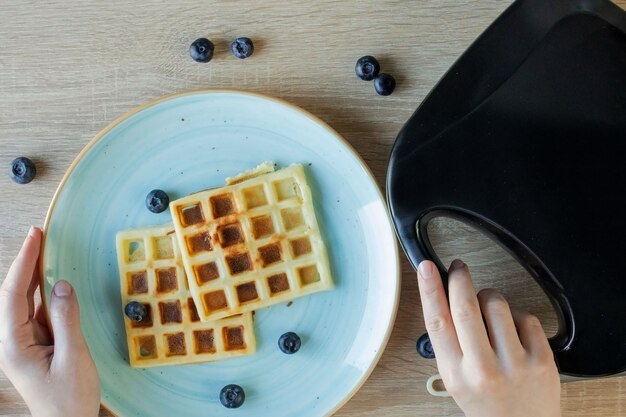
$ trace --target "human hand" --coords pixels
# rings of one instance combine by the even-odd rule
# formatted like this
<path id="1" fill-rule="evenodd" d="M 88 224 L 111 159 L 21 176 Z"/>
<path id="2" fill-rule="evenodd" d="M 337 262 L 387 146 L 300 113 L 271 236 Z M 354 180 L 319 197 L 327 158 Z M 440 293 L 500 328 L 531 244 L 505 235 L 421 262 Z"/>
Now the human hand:
<path id="1" fill-rule="evenodd" d="M 449 305 L 439 272 L 433 262 L 425 261 L 418 266 L 418 280 L 426 327 L 435 353 L 439 372 L 447 390 L 452 396 L 467 417 L 560 417 L 560 385 L 559 376 L 550 346 L 538 319 L 527 313 L 512 311 L 503 296 L 495 290 L 481 290 L 477 297 L 467 265 L 455 259 L 448 272 Z"/>
<path id="2" fill-rule="evenodd" d="M 78 301 L 70 284 L 65 281 L 58 281 L 53 289 L 50 302 L 50 316 L 54 338 L 54 343 L 46 322 L 42 304 L 35 308 L 34 294 L 38 286 L 36 266 L 40 251 L 42 231 L 32 227 L 25 241 L 0 288 L 0 367 L 23 398 L 34 417 L 87 417 L 99 415 L 100 391 L 97 371 L 81 331 Z"/>

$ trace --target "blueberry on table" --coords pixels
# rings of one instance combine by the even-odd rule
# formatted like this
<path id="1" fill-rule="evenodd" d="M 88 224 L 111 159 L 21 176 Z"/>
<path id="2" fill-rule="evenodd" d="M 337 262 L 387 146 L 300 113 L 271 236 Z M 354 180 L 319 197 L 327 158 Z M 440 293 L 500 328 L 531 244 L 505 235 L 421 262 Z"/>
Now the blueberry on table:
<path id="1" fill-rule="evenodd" d="M 254 46 L 252 40 L 246 37 L 237 37 L 231 44 L 231 51 L 235 57 L 242 59 L 249 57 L 253 54 L 254 50 Z"/>
<path id="2" fill-rule="evenodd" d="M 279 337 L 278 344 L 281 351 L 286 354 L 291 354 L 295 353 L 300 349 L 301 345 L 301 339 L 296 333 L 292 332 L 288 332 Z"/>
<path id="3" fill-rule="evenodd" d="M 32 181 L 36 174 L 36 168 L 33 162 L 29 158 L 25 157 L 18 157 L 11 162 L 11 170 L 10 174 L 13 181 L 19 184 L 26 184 Z"/>
<path id="4" fill-rule="evenodd" d="M 220 392 L 220 401 L 223 406 L 227 408 L 237 408 L 241 406 L 244 402 L 245 398 L 245 393 L 243 389 L 239 385 L 233 384 L 229 384 L 222 388 Z"/>
<path id="5" fill-rule="evenodd" d="M 148 313 L 146 307 L 142 304 L 136 301 L 132 301 L 127 304 L 126 305 L 124 310 L 126 315 L 133 321 L 140 322 L 146 317 Z"/>
<path id="6" fill-rule="evenodd" d="M 386 96 L 390 95 L 394 91 L 396 84 L 394 77 L 388 74 L 382 73 L 377 75 L 374 79 L 374 86 L 376 91 L 379 95 Z"/>
<path id="7" fill-rule="evenodd" d="M 367 55 L 362 57 L 357 60 L 355 68 L 356 75 L 361 79 L 367 81 L 371 81 L 378 74 L 380 70 L 380 66 L 377 60 L 372 56 Z"/>
<path id="8" fill-rule="evenodd" d="M 435 353 L 432 346 L 428 333 L 425 333 L 418 339 L 416 344 L 417 352 L 423 357 L 427 359 L 431 359 L 435 358 Z"/>
<path id="9" fill-rule="evenodd" d="M 199 38 L 192 43 L 189 48 L 190 56 L 197 62 L 208 62 L 212 59 L 214 52 L 214 44 L 209 40 L 205 38 Z"/>
<path id="10" fill-rule="evenodd" d="M 156 189 L 151 191 L 147 196 L 145 201 L 147 209 L 154 213 L 160 213 L 166 210 L 169 204 L 169 197 L 164 191 Z"/>

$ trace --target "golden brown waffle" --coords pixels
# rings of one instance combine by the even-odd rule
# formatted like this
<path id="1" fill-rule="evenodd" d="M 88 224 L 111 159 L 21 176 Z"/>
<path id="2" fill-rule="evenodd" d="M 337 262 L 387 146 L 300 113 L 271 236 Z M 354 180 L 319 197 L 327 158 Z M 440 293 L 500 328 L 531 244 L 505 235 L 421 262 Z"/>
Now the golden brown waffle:
<path id="1" fill-rule="evenodd" d="M 122 308 L 130 301 L 137 301 L 147 307 L 150 315 L 140 322 L 135 322 L 124 316 L 131 367 L 145 367 L 215 361 L 231 357 L 253 354 L 256 348 L 251 312 L 215 321 L 205 322 L 201 321 L 188 288 L 179 248 L 174 235 L 174 227 L 167 225 L 120 231 L 117 235 L 117 252 L 121 286 Z"/>
<path id="2" fill-rule="evenodd" d="M 314 211 L 312 198 L 302 165 L 295 165 L 273 172 L 273 164 L 267 163 L 227 181 L 230 185 L 189 195 L 170 203 L 170 209 L 191 292 L 202 320 L 213 320 L 269 306 L 333 287 L 326 249 L 322 240 Z"/>

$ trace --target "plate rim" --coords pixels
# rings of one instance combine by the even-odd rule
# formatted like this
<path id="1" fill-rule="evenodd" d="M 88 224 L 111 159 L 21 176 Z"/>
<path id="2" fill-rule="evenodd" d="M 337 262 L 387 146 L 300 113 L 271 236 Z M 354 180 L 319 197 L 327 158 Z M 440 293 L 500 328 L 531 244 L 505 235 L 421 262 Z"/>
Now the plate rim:
<path id="1" fill-rule="evenodd" d="M 345 146 L 374 186 L 376 194 L 385 209 L 387 224 L 393 240 L 393 248 L 396 272 L 394 298 L 391 316 L 381 343 L 373 360 L 350 392 L 325 415 L 330 417 L 346 404 L 362 387 L 369 378 L 380 360 L 389 342 L 396 320 L 400 300 L 402 272 L 397 238 L 387 202 L 373 174 L 363 159 L 353 146 L 325 121 L 312 113 L 286 100 L 261 93 L 238 89 L 210 88 L 198 88 L 171 93 L 154 98 L 132 108 L 116 118 L 99 131 L 79 152 L 68 167 L 57 187 L 47 210 L 42 230 L 43 234 L 38 264 L 39 276 L 39 292 L 48 327 L 53 334 L 46 295 L 43 268 L 45 264 L 45 246 L 47 238 L 47 231 L 60 195 L 72 173 L 88 152 L 105 136 L 116 127 L 131 117 L 140 112 L 164 102 L 187 96 L 211 94 L 230 94 L 251 97 L 272 102 L 296 112 L 318 124 L 343 145 Z M 120 417 L 119 413 L 112 410 L 101 397 L 100 402 L 100 407 L 114 416 Z"/>

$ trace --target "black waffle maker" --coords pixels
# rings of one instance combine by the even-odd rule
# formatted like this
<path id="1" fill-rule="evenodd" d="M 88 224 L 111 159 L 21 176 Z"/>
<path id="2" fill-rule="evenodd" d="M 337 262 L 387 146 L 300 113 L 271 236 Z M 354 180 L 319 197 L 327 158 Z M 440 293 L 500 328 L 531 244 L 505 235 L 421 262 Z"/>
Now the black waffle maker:
<path id="1" fill-rule="evenodd" d="M 556 308 L 561 328 L 551 342 L 561 374 L 588 378 L 626 373 L 626 13 L 607 0 L 519 0 L 512 4 L 453 65 L 403 127 L 392 150 L 387 177 L 387 197 L 399 239 L 413 267 L 426 258 L 436 262 L 444 277 L 444 270 L 429 241 L 426 224 L 434 217 L 447 216 L 466 222 L 488 234 L 520 261 L 546 292 Z"/>

